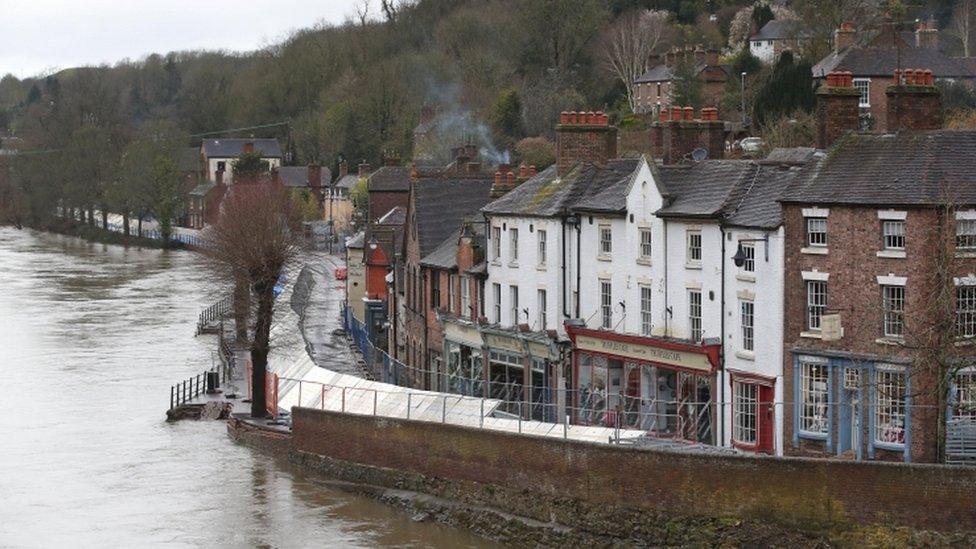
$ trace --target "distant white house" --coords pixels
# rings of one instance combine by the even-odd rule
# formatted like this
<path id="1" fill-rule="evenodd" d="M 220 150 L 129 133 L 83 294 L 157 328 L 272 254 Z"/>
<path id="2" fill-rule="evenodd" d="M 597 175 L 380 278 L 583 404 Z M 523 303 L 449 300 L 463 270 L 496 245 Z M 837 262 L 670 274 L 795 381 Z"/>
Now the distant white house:
<path id="1" fill-rule="evenodd" d="M 225 184 L 232 184 L 231 176 L 233 164 L 245 152 L 259 152 L 264 160 L 268 162 L 270 169 L 278 169 L 282 164 L 282 151 L 277 139 L 264 139 L 223 138 L 204 140 L 201 146 L 201 153 L 206 169 L 206 176 L 208 181 L 215 182 L 219 181 Z"/>
<path id="2" fill-rule="evenodd" d="M 750 52 L 764 63 L 773 63 L 781 53 L 788 50 L 795 51 L 799 44 L 796 21 L 783 19 L 768 21 L 758 33 L 750 37 L 749 42 Z"/>

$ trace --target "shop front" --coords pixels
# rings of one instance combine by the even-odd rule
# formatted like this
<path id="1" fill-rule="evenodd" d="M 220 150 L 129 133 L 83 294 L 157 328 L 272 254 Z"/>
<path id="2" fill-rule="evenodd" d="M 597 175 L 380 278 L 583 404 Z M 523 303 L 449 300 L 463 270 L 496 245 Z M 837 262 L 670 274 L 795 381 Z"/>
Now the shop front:
<path id="1" fill-rule="evenodd" d="M 484 397 L 485 375 L 483 365 L 484 361 L 483 340 L 478 327 L 470 323 L 455 319 L 444 319 L 445 360 L 444 364 L 445 370 L 440 387 L 442 391 L 469 396 Z"/>
<path id="2" fill-rule="evenodd" d="M 505 402 L 501 409 L 528 419 L 553 422 L 560 416 L 558 410 L 560 401 L 557 392 L 564 387 L 562 362 L 565 346 L 551 339 L 544 333 L 511 331 L 487 327 L 483 327 L 481 331 L 486 348 L 488 396 Z"/>
<path id="3" fill-rule="evenodd" d="M 567 329 L 573 344 L 573 388 L 571 417 L 575 423 L 586 425 L 616 426 L 643 430 L 656 436 L 714 444 L 716 415 L 713 404 L 720 349 L 720 344 L 693 344 L 655 338 L 628 335 L 567 325 Z"/>

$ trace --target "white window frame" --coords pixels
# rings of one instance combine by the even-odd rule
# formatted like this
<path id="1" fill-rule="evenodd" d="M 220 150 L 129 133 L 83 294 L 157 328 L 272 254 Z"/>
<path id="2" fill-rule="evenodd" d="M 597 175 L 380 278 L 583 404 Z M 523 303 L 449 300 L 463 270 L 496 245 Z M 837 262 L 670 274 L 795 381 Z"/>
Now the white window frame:
<path id="1" fill-rule="evenodd" d="M 821 329 L 822 318 L 827 308 L 828 290 L 828 284 L 827 280 L 809 280 L 805 280 L 806 285 L 807 307 L 807 330 L 818 333 Z"/>
<path id="2" fill-rule="evenodd" d="M 859 108 L 870 108 L 870 96 L 871 78 L 853 78 L 853 86 L 860 92 L 859 103 Z"/>
<path id="3" fill-rule="evenodd" d="M 701 342 L 703 338 L 702 315 L 702 293 L 700 289 L 688 289 L 688 305 L 689 335 L 690 339 L 695 342 Z"/>
<path id="4" fill-rule="evenodd" d="M 545 330 L 547 327 L 547 289 L 538 288 L 537 291 L 537 306 L 538 310 L 537 314 L 538 330 Z"/>
<path id="5" fill-rule="evenodd" d="M 904 313 L 906 294 L 904 285 L 895 285 L 885 284 L 881 286 L 882 292 L 882 309 L 883 313 L 882 330 L 883 336 L 887 338 L 901 338 L 904 334 Z"/>
<path id="6" fill-rule="evenodd" d="M 830 378 L 829 367 L 826 363 L 800 360 L 799 398 L 798 429 L 801 433 L 818 436 L 826 436 L 828 424 L 828 398 Z"/>
<path id="7" fill-rule="evenodd" d="M 499 283 L 492 283 L 493 296 L 494 320 L 495 324 L 501 324 L 501 313 L 502 309 L 501 298 L 502 297 L 501 284 Z"/>
<path id="8" fill-rule="evenodd" d="M 702 231 L 698 229 L 688 229 L 686 232 L 686 262 L 690 265 L 701 265 L 702 261 Z"/>
<path id="9" fill-rule="evenodd" d="M 883 250 L 892 251 L 904 251 L 906 243 L 906 220 L 899 220 L 887 219 L 882 221 Z"/>
<path id="10" fill-rule="evenodd" d="M 828 245 L 828 217 L 806 217 L 807 246 L 814 248 L 826 248 Z M 821 237 L 814 235 L 823 235 Z"/>
<path id="11" fill-rule="evenodd" d="M 517 326 L 519 323 L 519 289 L 518 285 L 509 285 L 509 296 L 511 317 L 513 326 Z"/>
<path id="12" fill-rule="evenodd" d="M 653 325 L 653 313 L 652 309 L 653 289 L 650 284 L 639 284 L 640 306 L 641 335 L 646 336 L 652 335 Z"/>
<path id="13" fill-rule="evenodd" d="M 972 369 L 958 372 L 954 376 L 953 383 L 954 387 L 953 417 L 960 418 L 967 418 L 976 420 L 976 370 Z"/>
<path id="14" fill-rule="evenodd" d="M 467 317 L 472 316 L 473 312 L 471 308 L 470 276 L 466 275 L 462 275 L 459 277 L 460 293 L 461 302 L 460 305 L 461 309 L 458 314 L 463 317 Z"/>
<path id="15" fill-rule="evenodd" d="M 600 297 L 601 327 L 605 329 L 612 329 L 613 325 L 613 312 L 612 289 L 612 282 L 608 279 L 599 279 Z"/>
<path id="16" fill-rule="evenodd" d="M 509 228 L 509 238 L 510 242 L 509 259 L 511 263 L 517 263 L 519 255 L 518 251 L 519 237 L 519 231 L 516 227 Z"/>
<path id="17" fill-rule="evenodd" d="M 540 228 L 537 232 L 537 262 L 538 266 L 543 267 L 547 265 L 547 231 Z"/>
<path id="18" fill-rule="evenodd" d="M 601 224 L 598 228 L 598 248 L 600 257 L 610 257 L 612 254 L 613 243 L 612 234 L 612 227 L 607 224 Z"/>
<path id="19" fill-rule="evenodd" d="M 876 370 L 874 388 L 875 403 L 873 416 L 875 444 L 891 446 L 904 446 L 906 407 L 907 380 L 904 369 L 879 365 Z"/>
<path id="20" fill-rule="evenodd" d="M 735 442 L 746 445 L 756 445 L 758 441 L 758 431 L 759 385 L 737 381 L 733 381 L 733 430 L 732 437 Z"/>
<path id="21" fill-rule="evenodd" d="M 501 261 L 501 228 L 497 226 L 493 226 L 491 230 L 492 248 L 492 259 L 496 261 Z"/>
<path id="22" fill-rule="evenodd" d="M 976 251 L 976 219 L 962 218 L 957 218 L 956 223 L 956 250 L 969 252 Z"/>
<path id="23" fill-rule="evenodd" d="M 755 350 L 755 304 L 754 300 L 748 299 L 740 299 L 740 330 L 742 350 L 752 352 Z"/>
<path id="24" fill-rule="evenodd" d="M 448 275 L 448 311 L 452 313 L 456 313 L 456 308 L 455 301 L 457 296 L 456 289 L 457 279 L 457 275 L 452 273 Z"/>
<path id="25" fill-rule="evenodd" d="M 976 285 L 968 284 L 960 284 L 956 286 L 956 323 L 957 335 L 962 338 L 971 338 L 976 337 Z"/>
<path id="26" fill-rule="evenodd" d="M 639 259 L 647 261 L 650 261 L 652 257 L 652 252 L 653 234 L 650 227 L 642 227 L 638 229 Z"/>
<path id="27" fill-rule="evenodd" d="M 755 273 L 755 244 L 750 242 L 751 243 L 740 243 L 743 251 L 744 259 L 742 267 L 742 271 L 751 274 Z"/>

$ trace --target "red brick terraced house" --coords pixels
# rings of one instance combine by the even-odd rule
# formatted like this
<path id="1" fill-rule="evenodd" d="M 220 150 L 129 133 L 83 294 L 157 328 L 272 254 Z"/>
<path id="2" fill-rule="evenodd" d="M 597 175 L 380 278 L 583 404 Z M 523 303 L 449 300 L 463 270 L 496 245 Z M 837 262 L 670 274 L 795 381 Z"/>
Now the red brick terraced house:
<path id="1" fill-rule="evenodd" d="M 821 147 L 830 149 L 807 169 L 781 197 L 785 235 L 784 376 L 786 408 L 784 427 L 787 454 L 874 460 L 940 462 L 957 434 L 959 424 L 976 419 L 976 348 L 972 345 L 976 330 L 976 131 L 940 131 L 939 95 L 929 75 L 886 89 L 888 133 L 855 134 L 858 96 L 848 76 L 831 74 L 818 94 Z"/>

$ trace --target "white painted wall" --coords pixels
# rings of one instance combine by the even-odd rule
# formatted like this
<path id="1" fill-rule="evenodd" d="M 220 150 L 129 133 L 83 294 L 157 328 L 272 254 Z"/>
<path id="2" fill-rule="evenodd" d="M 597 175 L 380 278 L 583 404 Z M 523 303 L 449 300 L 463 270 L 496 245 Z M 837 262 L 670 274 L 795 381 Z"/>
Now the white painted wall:
<path id="1" fill-rule="evenodd" d="M 216 181 L 216 176 L 219 162 L 225 162 L 225 171 L 223 184 L 232 184 L 232 169 L 238 158 L 221 158 L 213 157 L 207 159 L 207 176 L 210 181 Z M 281 158 L 264 158 L 269 164 L 269 168 L 273 169 L 281 167 Z"/>
<path id="2" fill-rule="evenodd" d="M 488 261 L 488 276 L 485 288 L 485 315 L 489 322 L 494 322 L 494 299 L 493 284 L 501 284 L 501 326 L 511 327 L 519 323 L 528 323 L 533 331 L 556 330 L 564 336 L 563 288 L 575 281 L 575 229 L 565 226 L 561 218 L 504 216 L 493 216 L 489 218 L 486 256 Z M 539 320 L 538 289 L 546 289 L 546 326 L 541 326 Z M 518 289 L 520 314 L 518 320 L 513 318 L 510 288 L 514 284 Z M 540 229 L 546 232 L 546 260 L 544 264 L 540 262 L 538 242 Z M 511 261 L 511 229 L 518 229 L 518 261 Z M 494 257 L 493 226 L 500 229 L 500 257 Z M 566 242 L 566 267 L 565 274 L 568 284 L 563 283 L 563 253 L 564 237 Z M 571 293 L 566 295 L 566 306 L 571 316 L 573 303 Z M 528 309 L 528 317 L 524 314 L 523 309 Z"/>
<path id="3" fill-rule="evenodd" d="M 775 59 L 773 41 L 767 40 L 750 40 L 750 52 L 760 60 L 765 63 L 772 63 Z"/>
<path id="4" fill-rule="evenodd" d="M 784 284 L 784 231 L 781 227 L 775 231 L 750 230 L 729 228 L 726 233 L 732 238 L 726 242 L 726 336 L 723 341 L 726 371 L 723 376 L 725 423 L 725 444 L 731 444 L 732 422 L 732 407 L 731 378 L 727 370 L 756 374 L 777 379 L 774 394 L 774 448 L 778 456 L 783 454 L 783 330 Z M 735 266 L 732 259 L 740 239 L 762 238 L 767 234 L 769 238 L 769 257 L 767 262 L 763 242 L 755 242 L 755 272 L 750 274 Z M 754 351 L 751 353 L 743 349 L 741 330 L 740 295 L 753 298 L 755 321 Z"/>
<path id="5" fill-rule="evenodd" d="M 668 305 L 672 310 L 667 332 L 662 330 L 659 334 L 682 339 L 689 339 L 691 335 L 689 316 L 689 289 L 700 289 L 702 296 L 702 339 L 721 338 L 721 286 L 722 236 L 719 224 L 713 220 L 684 220 L 668 219 L 666 223 L 667 241 L 667 294 Z M 695 230 L 700 231 L 702 236 L 701 262 L 697 265 L 688 259 L 687 234 Z"/>

